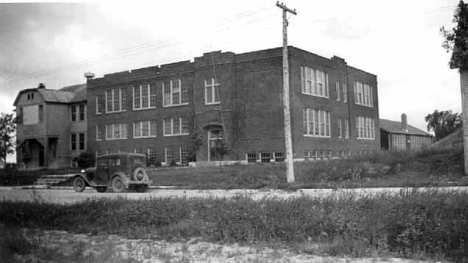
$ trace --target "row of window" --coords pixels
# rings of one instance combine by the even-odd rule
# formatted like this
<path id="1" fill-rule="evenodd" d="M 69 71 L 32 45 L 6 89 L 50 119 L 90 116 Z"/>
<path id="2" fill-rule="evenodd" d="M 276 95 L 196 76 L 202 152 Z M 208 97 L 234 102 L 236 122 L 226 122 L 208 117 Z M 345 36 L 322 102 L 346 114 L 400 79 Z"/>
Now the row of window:
<path id="1" fill-rule="evenodd" d="M 331 138 L 331 132 L 330 113 L 329 111 L 305 108 L 303 111 L 303 136 L 310 137 Z M 356 116 L 357 139 L 375 139 L 375 127 L 373 118 L 361 116 Z M 350 139 L 349 120 L 345 119 L 337 119 L 338 133 L 338 138 L 343 138 Z"/>
<path id="2" fill-rule="evenodd" d="M 71 114 L 70 118 L 72 122 L 80 121 L 84 121 L 86 117 L 86 105 L 82 104 L 78 105 L 72 105 L 71 108 Z"/>
<path id="3" fill-rule="evenodd" d="M 325 150 L 321 149 L 323 150 L 305 150 L 304 153 L 304 158 L 307 160 L 320 160 L 345 157 L 350 156 L 351 156 L 351 151 L 349 150 L 341 150 L 335 151 L 329 150 Z M 356 151 L 360 155 L 365 154 L 369 154 L 377 152 L 376 150 L 364 149 Z"/>
<path id="4" fill-rule="evenodd" d="M 70 140 L 70 150 L 75 151 L 82 151 L 86 150 L 86 133 L 71 133 Z"/>
<path id="5" fill-rule="evenodd" d="M 126 88 L 113 88 L 115 89 L 105 90 L 104 97 L 100 96 L 95 97 L 96 105 L 96 114 L 102 114 L 104 108 L 107 113 L 121 112 L 127 110 L 127 97 Z M 167 107 L 185 105 L 189 103 L 188 89 L 187 85 L 182 85 L 182 81 L 180 79 L 176 79 L 164 82 L 161 82 L 163 107 Z M 138 110 L 151 109 L 156 108 L 156 96 L 157 98 L 156 84 L 152 83 L 133 86 L 132 89 L 133 98 L 132 103 L 132 110 Z M 216 82 L 214 78 L 204 81 L 205 89 L 205 104 L 210 105 L 219 104 L 220 101 L 219 92 L 220 83 Z"/>
<path id="6" fill-rule="evenodd" d="M 105 129 L 106 140 L 128 139 L 127 123 L 114 123 L 112 124 L 108 124 L 104 126 L 98 125 L 96 127 L 96 140 L 99 141 L 103 139 L 103 129 Z M 189 135 L 189 127 L 188 118 L 169 118 L 163 120 L 163 128 L 164 136 L 172 136 Z M 156 120 L 145 120 L 141 121 L 133 122 L 133 138 L 145 138 L 156 137 L 157 135 L 156 129 L 157 125 Z"/>
<path id="7" fill-rule="evenodd" d="M 256 153 L 246 153 L 246 159 L 248 163 L 254 163 L 259 162 L 263 163 L 278 162 L 284 162 L 285 158 L 285 154 L 282 152 L 272 152 L 274 153 L 268 152 L 261 152 L 257 155 Z"/>
<path id="8" fill-rule="evenodd" d="M 329 91 L 328 74 L 323 71 L 306 67 L 301 67 L 301 89 L 302 93 L 319 97 L 329 98 Z M 355 104 L 364 106 L 373 107 L 373 96 L 372 87 L 369 85 L 361 83 L 356 81 L 354 84 L 354 92 Z M 335 82 L 337 96 L 336 100 L 339 101 L 343 100 L 344 103 L 347 103 L 347 85 L 343 83 L 341 88 L 340 86 L 340 82 Z"/>

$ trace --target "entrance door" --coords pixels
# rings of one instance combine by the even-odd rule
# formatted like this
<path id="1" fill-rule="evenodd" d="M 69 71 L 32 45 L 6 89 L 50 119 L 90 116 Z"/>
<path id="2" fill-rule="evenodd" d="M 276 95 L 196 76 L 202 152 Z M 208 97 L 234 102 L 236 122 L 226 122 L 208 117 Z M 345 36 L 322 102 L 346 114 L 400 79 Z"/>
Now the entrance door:
<path id="1" fill-rule="evenodd" d="M 222 129 L 213 129 L 208 131 L 208 161 L 217 161 L 222 160 L 223 156 L 220 152 L 220 147 L 222 146 L 223 138 L 223 133 Z"/>

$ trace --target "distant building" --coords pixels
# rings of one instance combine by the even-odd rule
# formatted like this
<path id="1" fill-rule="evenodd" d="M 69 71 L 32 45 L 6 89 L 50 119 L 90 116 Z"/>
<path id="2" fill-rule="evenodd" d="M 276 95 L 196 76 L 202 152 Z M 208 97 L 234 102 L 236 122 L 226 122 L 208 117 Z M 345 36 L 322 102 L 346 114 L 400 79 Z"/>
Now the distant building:
<path id="1" fill-rule="evenodd" d="M 38 88 L 27 89 L 20 91 L 15 100 L 14 105 L 16 109 L 18 123 L 17 128 L 17 161 L 19 168 L 37 169 L 40 168 L 55 168 L 68 167 L 72 166 L 72 160 L 82 152 L 87 151 L 87 119 L 86 84 L 65 87 L 59 90 L 46 89 L 44 85 L 40 84 Z"/>
<path id="2" fill-rule="evenodd" d="M 282 48 L 271 49 L 238 54 L 218 51 L 204 54 L 193 61 L 186 61 L 105 75 L 101 78 L 88 79 L 87 85 L 88 127 L 88 149 L 97 154 L 117 152 L 137 152 L 147 154 L 150 163 L 186 163 L 196 157 L 197 163 L 224 160 L 250 162 L 283 162 L 285 157 L 282 92 Z M 344 59 L 336 57 L 330 59 L 293 47 L 289 47 L 290 77 L 291 121 L 294 159 L 323 159 L 379 151 L 380 145 L 377 76 L 347 65 Z M 225 156 L 219 155 L 219 145 L 225 145 L 229 150 Z"/>
<path id="3" fill-rule="evenodd" d="M 383 119 L 380 119 L 380 131 L 381 145 L 382 149 L 387 150 L 416 150 L 421 149 L 432 144 L 433 140 L 433 136 L 426 132 L 408 124 L 406 114 L 402 114 L 401 118 L 401 122 L 392 121 Z"/>

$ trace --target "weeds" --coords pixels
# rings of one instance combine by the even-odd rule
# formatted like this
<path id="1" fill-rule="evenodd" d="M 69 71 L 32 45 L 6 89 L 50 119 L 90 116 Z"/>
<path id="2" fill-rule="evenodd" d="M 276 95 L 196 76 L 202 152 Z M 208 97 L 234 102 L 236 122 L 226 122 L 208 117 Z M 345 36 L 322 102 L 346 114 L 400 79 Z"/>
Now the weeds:
<path id="1" fill-rule="evenodd" d="M 409 191 L 396 196 L 382 194 L 376 198 L 364 197 L 357 199 L 350 196 L 338 199 L 332 197 L 320 199 L 299 198 L 293 199 L 267 199 L 256 201 L 242 197 L 230 199 L 208 199 L 164 198 L 148 200 L 91 200 L 78 204 L 63 206 L 41 203 L 18 203 L 5 201 L 0 203 L 0 222 L 9 226 L 24 227 L 38 227 L 42 229 L 58 229 L 78 233 L 89 233 L 109 235 L 114 234 L 130 238 L 145 238 L 171 240 L 188 240 L 192 238 L 200 238 L 206 241 L 249 244 L 261 243 L 284 244 L 306 251 L 315 249 L 310 246 L 310 242 L 322 244 L 317 250 L 334 255 L 352 255 L 358 257 L 380 253 L 394 253 L 405 256 L 422 255 L 442 255 L 446 258 L 458 261 L 468 257 L 468 194 L 464 193 Z"/>

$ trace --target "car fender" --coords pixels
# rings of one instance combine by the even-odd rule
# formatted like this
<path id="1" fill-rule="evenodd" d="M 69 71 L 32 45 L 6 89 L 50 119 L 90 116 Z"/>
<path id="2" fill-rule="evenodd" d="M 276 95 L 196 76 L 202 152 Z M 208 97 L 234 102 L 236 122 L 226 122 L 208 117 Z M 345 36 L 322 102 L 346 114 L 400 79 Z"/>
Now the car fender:
<path id="1" fill-rule="evenodd" d="M 97 185 L 94 183 L 92 183 L 86 178 L 87 177 L 81 174 L 77 174 L 75 175 L 74 175 L 73 179 L 78 178 L 76 177 L 81 177 L 85 182 L 87 187 L 88 186 L 92 186 L 90 187 Z"/>

